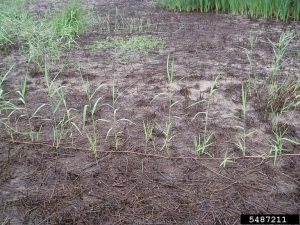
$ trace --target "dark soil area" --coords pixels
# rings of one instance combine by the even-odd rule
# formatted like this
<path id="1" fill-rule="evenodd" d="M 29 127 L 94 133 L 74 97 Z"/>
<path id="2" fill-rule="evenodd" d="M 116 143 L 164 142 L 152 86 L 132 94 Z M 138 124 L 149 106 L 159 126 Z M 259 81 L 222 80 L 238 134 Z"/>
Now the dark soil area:
<path id="1" fill-rule="evenodd" d="M 97 14 L 114 13 L 118 7 L 118 16 L 126 18 L 144 18 L 152 23 L 148 28 L 132 34 L 124 30 L 113 32 L 99 31 L 98 27 L 78 37 L 78 47 L 65 54 L 57 65 L 51 67 L 51 77 L 60 72 L 55 83 L 65 86 L 66 98 L 68 107 L 76 109 L 77 124 L 81 127 L 82 110 L 87 101 L 83 88 L 82 76 L 89 80 L 93 89 L 102 83 L 104 87 L 97 92 L 97 98 L 102 96 L 101 104 L 112 104 L 112 82 L 114 78 L 119 96 L 116 104 L 118 119 L 125 118 L 135 123 L 131 124 L 125 121 L 118 123 L 119 147 L 115 150 L 113 134 L 106 137 L 110 124 L 98 122 L 98 151 L 96 159 L 84 135 L 76 134 L 72 139 L 65 139 L 58 148 L 52 147 L 52 128 L 48 121 L 34 121 L 36 127 L 43 125 L 39 143 L 31 143 L 28 138 L 20 135 L 15 137 L 17 141 L 13 143 L 0 125 L 0 225 L 38 224 L 49 224 L 71 225 L 84 224 L 122 225 L 142 224 L 227 225 L 240 224 L 240 213 L 265 214 L 300 214 L 300 168 L 299 145 L 288 144 L 291 155 L 279 157 L 275 166 L 272 158 L 263 159 L 256 156 L 269 154 L 269 146 L 272 135 L 270 121 L 265 117 L 263 93 L 249 96 L 247 127 L 256 131 L 247 141 L 247 157 L 243 157 L 241 152 L 235 147 L 235 141 L 240 131 L 234 127 L 240 124 L 231 117 L 241 114 L 241 83 L 248 78 L 248 64 L 246 56 L 242 49 L 249 47 L 248 39 L 250 31 L 258 37 L 254 53 L 254 66 L 259 85 L 270 75 L 273 57 L 272 49 L 268 40 L 277 41 L 281 32 L 288 29 L 296 32 L 296 37 L 289 49 L 282 71 L 282 76 L 300 77 L 300 56 L 299 22 L 284 22 L 212 13 L 179 13 L 159 9 L 152 1 L 140 0 L 115 0 L 108 3 L 104 1 L 83 1 L 87 5 L 93 5 Z M 32 111 L 48 101 L 43 73 L 31 73 L 25 59 L 15 50 L 8 54 L 1 54 L 1 71 L 5 71 L 15 62 L 15 67 L 4 85 L 5 90 L 18 91 L 24 75 L 28 74 L 28 99 Z M 145 53 L 119 51 L 111 49 L 91 50 L 89 44 L 114 36 L 129 37 L 140 33 L 162 38 L 167 43 L 165 48 Z M 214 135 L 214 141 L 209 150 L 215 157 L 203 155 L 197 157 L 193 144 L 193 137 L 203 133 L 204 127 L 203 119 L 191 120 L 197 112 L 206 110 L 205 105 L 189 106 L 198 100 L 207 99 L 211 82 L 219 74 L 216 93 L 210 111 L 208 128 Z M 179 101 L 172 109 L 172 140 L 169 152 L 162 148 L 164 141 L 162 129 L 167 119 L 169 107 L 168 97 L 162 95 L 154 99 L 159 93 L 168 93 L 170 88 L 173 93 L 173 102 Z M 285 115 L 282 122 L 289 130 L 291 138 L 300 140 L 300 112 L 299 107 Z M 166 77 L 167 55 L 174 57 L 174 83 L 168 88 Z M 143 133 L 143 120 L 155 125 L 153 140 L 146 146 Z M 95 117 L 110 121 L 113 115 L 111 108 L 103 106 L 97 110 Z M 219 165 L 226 151 L 236 160 L 224 168 Z M 39 1 L 36 10 L 44 10 L 47 6 L 47 1 Z M 52 115 L 47 105 L 41 112 L 47 119 Z M 26 119 L 18 121 L 20 129 L 27 129 Z M 114 19 L 110 22 L 114 28 Z M 91 127 L 90 120 L 86 126 Z"/>

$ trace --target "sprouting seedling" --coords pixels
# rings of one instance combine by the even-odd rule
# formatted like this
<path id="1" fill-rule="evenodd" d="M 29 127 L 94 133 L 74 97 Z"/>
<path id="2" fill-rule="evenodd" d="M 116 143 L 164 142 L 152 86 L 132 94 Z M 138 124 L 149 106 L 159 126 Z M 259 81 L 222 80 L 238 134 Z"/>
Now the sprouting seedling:
<path id="1" fill-rule="evenodd" d="M 111 124 L 111 126 L 107 133 L 106 138 L 107 139 L 109 135 L 113 132 L 115 148 L 117 151 L 119 144 L 120 146 L 120 131 L 118 131 L 118 124 L 123 121 L 123 122 L 127 122 L 130 124 L 134 124 L 131 120 L 124 118 L 122 118 L 118 119 L 117 114 L 118 109 L 116 107 L 117 101 L 120 95 L 117 92 L 116 84 L 115 79 L 113 79 L 112 86 L 112 104 L 110 107 L 112 108 L 113 112 L 112 120 L 108 121 L 104 121 Z"/>
<path id="2" fill-rule="evenodd" d="M 12 66 L 11 66 L 9 70 L 3 75 L 0 75 L 0 89 L 2 87 L 3 83 L 4 82 L 11 71 L 13 69 L 14 65 Z"/>
<path id="3" fill-rule="evenodd" d="M 88 99 L 88 103 L 89 107 L 93 108 L 91 107 L 92 105 L 92 101 L 94 98 L 94 97 L 97 93 L 104 85 L 102 84 L 98 85 L 93 91 L 90 84 L 90 83 L 88 79 L 84 80 L 83 76 L 82 78 L 84 85 L 84 90 Z"/>
<path id="4" fill-rule="evenodd" d="M 209 147 L 213 144 L 212 141 L 213 136 L 212 134 L 208 134 L 210 135 L 202 139 L 200 135 L 199 136 L 194 138 L 194 149 L 196 153 L 196 154 L 207 153 L 206 150 Z"/>
<path id="5" fill-rule="evenodd" d="M 18 91 L 17 92 L 19 96 L 19 100 L 25 105 L 23 106 L 26 106 L 26 102 L 27 86 L 27 78 L 25 77 L 23 81 L 22 79 L 21 85 L 21 89 Z"/>
<path id="6" fill-rule="evenodd" d="M 96 157 L 97 157 L 97 152 L 98 138 L 97 134 L 98 134 L 96 123 L 97 121 L 102 119 L 100 119 L 96 120 L 95 115 L 95 114 L 100 106 L 99 104 L 102 99 L 102 97 L 97 98 L 94 102 L 94 99 L 97 93 L 103 86 L 103 84 L 101 84 L 96 88 L 93 91 L 88 80 L 84 81 L 84 79 L 83 78 L 84 85 L 84 89 L 86 93 L 88 104 L 85 105 L 83 109 L 82 122 L 82 127 L 88 140 L 89 144 L 91 147 L 91 149 Z M 86 124 L 89 119 L 91 122 L 92 132 L 89 132 L 86 128 Z"/>
<path id="7" fill-rule="evenodd" d="M 39 130 L 36 132 L 34 128 L 34 126 L 32 122 L 32 119 L 37 118 L 39 118 L 38 113 L 47 105 L 45 104 L 40 105 L 31 115 L 29 108 L 26 98 L 27 92 L 27 80 L 26 76 L 22 81 L 21 83 L 21 87 L 19 91 L 17 91 L 18 96 L 19 94 L 19 99 L 23 105 L 25 107 L 18 110 L 24 110 L 24 114 L 22 114 L 19 118 L 25 117 L 28 121 L 29 127 L 30 129 L 28 133 L 30 138 L 33 143 L 34 139 L 38 140 L 39 134 L 41 132 L 42 126 L 40 126 Z"/>
<path id="8" fill-rule="evenodd" d="M 168 121 L 166 121 L 165 126 L 163 130 L 164 140 L 164 144 L 162 148 L 162 149 L 164 148 L 168 151 L 170 150 L 171 144 L 171 140 L 176 136 L 172 135 L 171 136 L 171 131 L 172 121 L 171 123 L 168 119 Z"/>
<path id="9" fill-rule="evenodd" d="M 116 108 L 116 103 L 118 98 L 117 93 L 115 81 L 115 79 L 114 77 L 112 84 L 112 107 L 114 112 Z"/>
<path id="10" fill-rule="evenodd" d="M 75 122 L 75 116 L 72 115 L 72 111 L 75 111 L 75 109 L 67 107 L 67 103 L 65 97 L 63 86 L 55 88 L 55 89 L 52 94 L 51 97 L 55 96 L 57 100 L 56 102 L 52 102 L 52 115 L 53 119 L 52 124 L 52 128 L 54 140 L 53 141 L 53 147 L 54 145 L 57 149 L 59 147 L 62 140 L 68 135 L 74 136 L 73 135 L 73 129 L 75 129 L 80 133 L 81 133 L 78 127 Z M 62 115 L 58 115 L 59 111 Z"/>
<path id="11" fill-rule="evenodd" d="M 284 150 L 286 150 L 283 145 L 284 145 L 283 139 L 284 133 L 278 132 L 279 133 L 274 132 L 274 138 L 271 143 L 270 146 L 270 154 L 274 154 L 274 165 L 276 164 L 278 155 L 281 155 Z"/>
<path id="12" fill-rule="evenodd" d="M 143 129 L 144 133 L 145 143 L 148 144 L 148 142 L 152 139 L 153 131 L 153 127 L 150 126 L 148 122 L 143 121 Z"/>
<path id="13" fill-rule="evenodd" d="M 242 122 L 242 126 L 236 126 L 236 128 L 241 129 L 243 132 L 243 136 L 239 139 L 237 141 L 236 145 L 242 152 L 244 156 L 246 152 L 246 121 L 247 103 L 247 92 L 244 87 L 244 84 L 242 84 L 242 95 L 241 93 L 242 99 L 242 116 L 241 120 Z"/>
<path id="14" fill-rule="evenodd" d="M 242 118 L 237 117 L 233 117 L 238 120 L 242 123 L 242 126 L 234 126 L 237 128 L 241 130 L 242 130 L 242 137 L 238 138 L 236 144 L 237 147 L 243 154 L 244 157 L 246 154 L 246 138 L 252 135 L 255 131 L 252 131 L 247 133 L 246 121 L 247 107 L 247 96 L 248 92 L 245 88 L 244 84 L 242 84 L 242 95 L 241 93 L 242 101 Z"/>
<path id="15" fill-rule="evenodd" d="M 158 124 L 157 124 L 161 129 L 164 136 L 164 144 L 162 147 L 163 150 L 164 148 L 168 151 L 170 150 L 171 144 L 171 140 L 176 136 L 171 134 L 172 126 L 172 109 L 175 105 L 179 103 L 179 101 L 172 102 L 172 91 L 169 89 L 168 93 L 161 93 L 156 95 L 151 101 L 152 102 L 159 97 L 167 95 L 168 97 L 168 102 L 169 104 L 167 118 L 163 127 Z"/>
<path id="16" fill-rule="evenodd" d="M 244 120 L 246 118 L 247 106 L 247 90 L 245 90 L 244 85 L 243 83 L 242 86 L 242 96 L 241 94 L 242 98 L 242 108 L 243 116 Z"/>
<path id="17" fill-rule="evenodd" d="M 109 120 L 105 119 L 101 119 L 101 118 L 94 121 L 97 122 L 97 121 L 104 122 L 110 124 L 110 127 L 106 134 L 106 138 L 107 140 L 111 133 L 113 133 L 114 139 L 114 146 L 117 151 L 119 144 L 120 146 L 120 133 L 121 133 L 117 128 L 119 123 L 122 122 L 127 122 L 131 124 L 135 124 L 130 120 L 125 118 L 118 118 L 117 113 L 118 112 L 117 105 L 117 101 L 120 95 L 119 95 L 117 91 L 115 79 L 113 79 L 112 84 L 111 95 L 112 93 L 112 103 L 110 104 L 104 104 L 100 106 L 107 106 L 112 109 L 112 118 Z M 97 103 L 99 99 L 95 102 Z"/>
<path id="18" fill-rule="evenodd" d="M 9 74 L 12 69 L 13 69 L 14 65 L 12 66 L 11 66 L 9 70 L 3 75 L 0 75 L 0 101 L 3 100 L 4 96 L 5 96 L 3 88 L 3 84 Z M 1 113 L 1 108 L 0 111 Z"/>
<path id="19" fill-rule="evenodd" d="M 18 133 L 17 128 L 18 127 L 13 127 L 15 126 L 11 123 L 11 119 L 17 111 L 21 110 L 21 108 L 18 108 L 16 105 L 9 101 L 2 101 L 0 106 L 1 106 L 0 110 L 0 114 L 2 110 L 3 111 L 7 112 L 6 116 L 2 118 L 0 118 L 0 123 L 4 126 L 7 133 L 10 137 L 13 142 L 14 140 L 14 134 L 17 133 Z"/>
<path id="20" fill-rule="evenodd" d="M 282 132 L 277 129 L 276 131 L 273 131 L 274 137 L 271 142 L 270 145 L 270 154 L 273 154 L 274 156 L 274 165 L 276 164 L 278 156 L 279 156 L 284 152 L 289 150 L 284 147 L 285 142 L 287 142 L 296 145 L 300 145 L 300 142 L 289 138 L 286 138 L 285 136 L 287 132 L 287 130 L 285 130 Z"/>
<path id="21" fill-rule="evenodd" d="M 168 92 L 166 93 L 161 93 L 155 96 L 151 101 L 152 102 L 157 98 L 160 96 L 165 95 L 169 96 L 168 97 L 169 107 L 168 112 L 167 119 L 164 125 L 163 132 L 162 132 L 164 136 L 164 144 L 162 147 L 163 150 L 164 148 L 168 151 L 170 150 L 171 144 L 171 140 L 176 136 L 171 134 L 172 126 L 172 110 L 173 106 L 174 106 L 180 102 L 178 101 L 173 102 L 173 93 L 171 88 L 168 88 Z M 168 85 L 170 85 L 173 83 L 174 79 L 174 59 L 170 64 L 170 55 L 168 55 L 167 60 L 167 77 Z"/>
<path id="22" fill-rule="evenodd" d="M 44 82 L 46 86 L 48 92 L 48 96 L 53 96 L 53 93 L 58 90 L 57 89 L 55 86 L 55 81 L 57 77 L 58 77 L 60 73 L 57 73 L 55 77 L 52 80 L 50 77 L 49 73 L 49 69 L 47 63 L 45 64 L 44 77 Z"/>
<path id="23" fill-rule="evenodd" d="M 233 162 L 229 156 L 228 155 L 228 151 L 226 151 L 224 155 L 224 158 L 220 165 L 222 167 L 223 165 L 224 169 L 228 164 Z"/>

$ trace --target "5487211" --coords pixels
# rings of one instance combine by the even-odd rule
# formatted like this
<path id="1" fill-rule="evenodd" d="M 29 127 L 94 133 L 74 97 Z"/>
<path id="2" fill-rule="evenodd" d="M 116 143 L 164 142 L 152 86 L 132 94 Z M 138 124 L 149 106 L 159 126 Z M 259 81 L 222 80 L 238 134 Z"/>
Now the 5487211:
<path id="1" fill-rule="evenodd" d="M 249 215 L 250 214 L 246 215 L 245 214 L 241 215 L 241 224 L 300 224 L 299 221 L 299 215 L 286 215 L 282 214 L 278 215 L 253 215 L 255 214 Z"/>

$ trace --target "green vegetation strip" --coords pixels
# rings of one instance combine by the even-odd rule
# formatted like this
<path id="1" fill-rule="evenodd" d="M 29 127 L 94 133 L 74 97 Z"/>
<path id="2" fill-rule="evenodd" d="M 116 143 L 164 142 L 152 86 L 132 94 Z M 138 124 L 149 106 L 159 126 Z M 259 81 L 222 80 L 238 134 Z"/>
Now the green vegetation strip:
<path id="1" fill-rule="evenodd" d="M 300 20 L 300 0 L 159 0 L 160 6 L 170 8 L 168 9 L 183 11 L 195 11 L 195 10 L 203 12 L 215 11 L 218 12 L 229 12 L 235 14 L 249 15 L 252 16 L 268 18 L 274 18 L 285 21 L 290 20 Z"/>
<path id="2" fill-rule="evenodd" d="M 162 39 L 155 37 L 147 35 L 143 36 L 133 36 L 128 38 L 118 37 L 109 38 L 105 40 L 98 41 L 91 45 L 90 44 L 90 48 L 94 50 L 99 49 L 103 49 L 112 48 L 118 50 L 127 50 L 144 52 L 148 52 L 149 50 L 158 49 L 164 48 L 165 44 L 165 43 Z"/>

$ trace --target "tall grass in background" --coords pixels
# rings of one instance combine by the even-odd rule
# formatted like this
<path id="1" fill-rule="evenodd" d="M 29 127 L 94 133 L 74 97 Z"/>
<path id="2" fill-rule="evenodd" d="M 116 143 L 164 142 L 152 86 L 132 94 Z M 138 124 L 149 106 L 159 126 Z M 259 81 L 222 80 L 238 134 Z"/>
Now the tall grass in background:
<path id="1" fill-rule="evenodd" d="M 168 8 L 173 10 L 186 11 L 195 11 L 195 10 L 203 12 L 215 11 L 218 12 L 228 12 L 234 14 L 238 14 L 254 16 L 259 17 L 270 18 L 274 18 L 285 21 L 288 20 L 300 20 L 300 0 L 158 0 L 160 5 L 160 6 Z"/>

